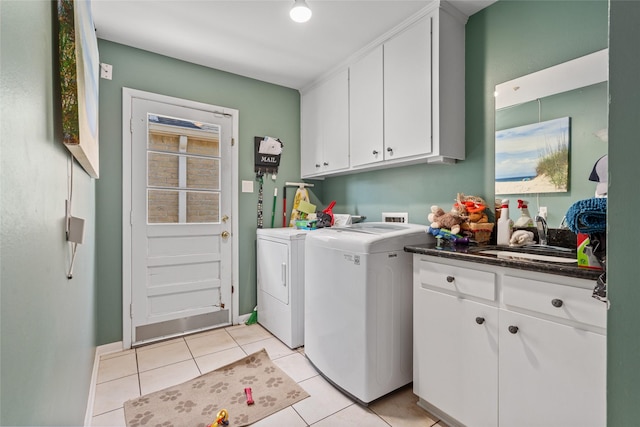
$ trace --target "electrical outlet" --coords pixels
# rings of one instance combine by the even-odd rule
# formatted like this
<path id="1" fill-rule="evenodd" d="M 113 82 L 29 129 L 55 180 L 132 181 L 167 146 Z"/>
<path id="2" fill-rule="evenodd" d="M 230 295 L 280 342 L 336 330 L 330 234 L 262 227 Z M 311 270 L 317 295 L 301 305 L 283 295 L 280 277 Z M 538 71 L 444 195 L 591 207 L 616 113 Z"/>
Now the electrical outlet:
<path id="1" fill-rule="evenodd" d="M 542 217 L 546 220 L 548 214 L 547 207 L 539 207 L 539 210 L 538 215 Z"/>
<path id="2" fill-rule="evenodd" d="M 112 65 L 104 63 L 100 63 L 100 77 L 104 79 L 111 80 L 112 80 L 112 73 L 113 69 Z"/>

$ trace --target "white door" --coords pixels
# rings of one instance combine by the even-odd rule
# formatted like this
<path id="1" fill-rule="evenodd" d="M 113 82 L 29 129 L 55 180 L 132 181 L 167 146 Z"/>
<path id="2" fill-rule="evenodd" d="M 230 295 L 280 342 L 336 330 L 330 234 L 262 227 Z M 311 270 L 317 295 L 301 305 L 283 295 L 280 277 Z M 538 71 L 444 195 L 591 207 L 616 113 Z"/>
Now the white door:
<path id="1" fill-rule="evenodd" d="M 384 109 L 383 88 L 383 46 L 378 46 L 366 56 L 351 66 L 349 70 L 349 101 L 350 161 L 352 166 L 360 166 L 384 161 L 384 118 L 383 113 Z"/>
<path id="2" fill-rule="evenodd" d="M 498 308 L 424 288 L 418 282 L 414 289 L 414 392 L 422 398 L 465 425 L 472 426 L 496 426 L 498 418 Z"/>
<path id="3" fill-rule="evenodd" d="M 231 176 L 232 118 L 227 115 L 137 98 L 132 98 L 131 129 L 131 328 L 132 343 L 147 342 L 200 329 L 231 324 L 232 260 L 232 193 Z"/>
<path id="4" fill-rule="evenodd" d="M 432 88 L 431 63 L 432 59 L 431 18 L 425 17 L 384 44 L 384 125 L 385 161 L 432 153 Z"/>
<path id="5" fill-rule="evenodd" d="M 499 341 L 500 345 L 499 380 L 499 426 L 535 427 L 542 426 L 572 427 L 606 426 L 606 336 L 601 334 L 501 309 L 499 316 Z"/>

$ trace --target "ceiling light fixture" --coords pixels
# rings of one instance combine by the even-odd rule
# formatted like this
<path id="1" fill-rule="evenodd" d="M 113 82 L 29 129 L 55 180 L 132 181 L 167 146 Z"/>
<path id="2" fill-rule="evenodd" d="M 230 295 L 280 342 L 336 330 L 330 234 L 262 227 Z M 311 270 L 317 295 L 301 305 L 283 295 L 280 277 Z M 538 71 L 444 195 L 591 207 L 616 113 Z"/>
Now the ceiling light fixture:
<path id="1" fill-rule="evenodd" d="M 303 23 L 308 21 L 312 17 L 312 12 L 304 0 L 295 0 L 294 4 L 290 11 L 290 16 L 292 20 L 299 23 Z"/>

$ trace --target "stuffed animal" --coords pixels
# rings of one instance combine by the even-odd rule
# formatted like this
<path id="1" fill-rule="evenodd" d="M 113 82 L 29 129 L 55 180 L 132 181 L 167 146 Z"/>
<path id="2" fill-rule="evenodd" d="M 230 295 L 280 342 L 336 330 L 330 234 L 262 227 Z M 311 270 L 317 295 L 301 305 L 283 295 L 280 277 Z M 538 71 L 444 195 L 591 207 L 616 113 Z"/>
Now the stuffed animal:
<path id="1" fill-rule="evenodd" d="M 460 230 L 461 226 L 465 221 L 465 218 L 461 216 L 451 212 L 447 213 L 441 208 L 437 205 L 431 206 L 431 212 L 428 216 L 428 220 L 432 223 L 429 225 L 433 228 L 443 228 L 448 229 L 454 234 L 458 234 Z"/>
<path id="2" fill-rule="evenodd" d="M 461 230 L 468 231 L 472 229 L 471 223 L 472 224 L 488 223 L 488 215 L 483 211 L 481 212 L 471 212 L 466 215 L 466 220 L 461 226 Z"/>

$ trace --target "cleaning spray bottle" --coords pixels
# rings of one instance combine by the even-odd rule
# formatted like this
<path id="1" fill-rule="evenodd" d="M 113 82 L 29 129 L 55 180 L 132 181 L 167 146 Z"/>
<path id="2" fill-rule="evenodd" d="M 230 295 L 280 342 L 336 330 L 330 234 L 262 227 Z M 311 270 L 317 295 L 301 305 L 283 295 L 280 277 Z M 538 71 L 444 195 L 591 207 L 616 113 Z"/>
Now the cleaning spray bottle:
<path id="1" fill-rule="evenodd" d="M 509 216 L 509 199 L 503 199 L 501 202 L 500 218 L 499 218 L 497 226 L 497 245 L 509 245 L 512 232 L 513 228 L 513 222 Z"/>
<path id="2" fill-rule="evenodd" d="M 518 227 L 522 228 L 527 227 L 534 227 L 533 221 L 530 216 L 528 208 L 528 201 L 518 199 L 518 207 L 521 211 L 521 216 L 514 222 L 514 227 Z"/>

